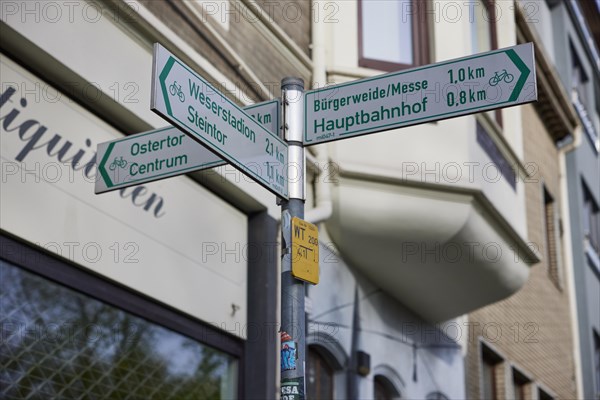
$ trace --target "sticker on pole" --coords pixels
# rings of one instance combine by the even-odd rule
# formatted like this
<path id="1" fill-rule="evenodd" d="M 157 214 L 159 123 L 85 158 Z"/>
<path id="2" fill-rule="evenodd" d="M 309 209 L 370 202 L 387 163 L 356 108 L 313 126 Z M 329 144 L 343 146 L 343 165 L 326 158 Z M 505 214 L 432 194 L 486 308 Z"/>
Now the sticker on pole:
<path id="1" fill-rule="evenodd" d="M 296 361 L 298 357 L 297 352 L 297 346 L 290 335 L 286 332 L 281 332 L 281 371 L 294 370 L 296 369 Z"/>
<path id="2" fill-rule="evenodd" d="M 318 284 L 319 280 L 319 254 L 318 231 L 316 226 L 294 216 L 292 220 L 292 274 L 295 278 L 306 281 L 313 284 Z"/>
<path id="3" fill-rule="evenodd" d="M 281 400 L 298 400 L 305 399 L 304 380 L 303 376 L 298 378 L 284 379 L 281 383 Z"/>

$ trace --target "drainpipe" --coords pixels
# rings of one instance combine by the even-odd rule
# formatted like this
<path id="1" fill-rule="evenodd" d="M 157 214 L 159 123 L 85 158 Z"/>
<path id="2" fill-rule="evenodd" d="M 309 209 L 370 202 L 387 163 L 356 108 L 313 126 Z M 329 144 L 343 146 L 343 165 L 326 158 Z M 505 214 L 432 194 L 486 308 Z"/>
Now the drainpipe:
<path id="1" fill-rule="evenodd" d="M 581 144 L 582 128 L 579 124 L 573 131 L 573 140 L 566 144 L 559 144 L 559 174 L 561 201 L 561 213 L 563 216 L 564 233 L 562 243 L 564 251 L 565 278 L 569 294 L 569 298 L 571 319 L 571 328 L 573 339 L 573 349 L 577 398 L 582 398 L 583 394 L 583 389 L 581 365 L 581 350 L 579 336 L 579 329 L 576 298 L 575 293 L 574 275 L 573 252 L 572 244 L 568 194 L 567 177 L 566 157 L 568 153 L 576 149 Z"/>
<path id="2" fill-rule="evenodd" d="M 347 392 L 346 394 L 348 399 L 358 399 L 358 393 L 359 379 L 357 357 L 359 338 L 360 325 L 359 304 L 358 287 L 355 287 L 353 313 L 351 339 L 350 357 L 348 361 L 347 372 Z"/>
<path id="3" fill-rule="evenodd" d="M 310 151 L 314 154 L 316 159 L 317 175 L 314 187 L 315 197 L 316 203 L 315 208 L 305 211 L 305 218 L 309 223 L 317 224 L 325 221 L 331 217 L 332 213 L 331 191 L 328 182 L 325 182 L 327 176 L 322 173 L 324 169 L 331 171 L 328 150 L 326 144 L 311 147 Z M 312 53 L 312 88 L 325 86 L 327 82 L 326 68 L 325 43 L 326 32 L 324 23 L 318 14 L 316 18 L 312 18 L 312 43 L 311 47 Z M 318 0 L 313 3 L 313 7 L 318 7 L 318 10 L 323 10 L 323 0 Z"/>

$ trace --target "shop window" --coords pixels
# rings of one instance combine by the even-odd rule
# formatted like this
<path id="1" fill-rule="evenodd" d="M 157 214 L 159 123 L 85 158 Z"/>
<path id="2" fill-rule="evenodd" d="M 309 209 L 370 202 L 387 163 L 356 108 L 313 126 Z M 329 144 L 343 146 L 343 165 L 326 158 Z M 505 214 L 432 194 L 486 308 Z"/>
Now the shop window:
<path id="1" fill-rule="evenodd" d="M 554 283 L 557 288 L 561 289 L 562 287 L 559 270 L 558 247 L 558 238 L 557 219 L 556 204 L 554 199 L 545 186 L 543 186 L 544 208 L 544 220 L 546 247 L 545 252 L 547 263 L 549 279 Z"/>
<path id="2" fill-rule="evenodd" d="M 585 184 L 585 183 L 582 184 L 583 190 L 583 199 L 584 203 L 583 208 L 583 222 L 585 239 L 591 248 L 598 254 L 600 254 L 600 209 L 598 205 L 595 201 L 591 192 Z"/>
<path id="3" fill-rule="evenodd" d="M 308 351 L 307 398 L 317 400 L 326 400 L 333 398 L 334 381 L 333 383 L 334 376 L 333 369 L 320 352 L 316 350 L 314 346 L 310 346 Z"/>
<path id="4" fill-rule="evenodd" d="M 426 8 L 430 1 L 420 0 L 358 0 L 359 49 L 359 66 L 387 71 L 393 71 L 413 67 L 430 63 L 429 54 L 429 40 L 428 17 Z"/>
<path id="5" fill-rule="evenodd" d="M 0 398 L 66 398 L 117 398 L 162 399 L 171 398 L 226 399 L 237 398 L 238 359 L 224 352 L 43 277 L 0 259 L 1 320 L 3 337 L 0 347 Z M 90 281 L 82 282 L 81 287 L 96 286 Z M 55 274 L 62 277 L 65 272 Z"/>

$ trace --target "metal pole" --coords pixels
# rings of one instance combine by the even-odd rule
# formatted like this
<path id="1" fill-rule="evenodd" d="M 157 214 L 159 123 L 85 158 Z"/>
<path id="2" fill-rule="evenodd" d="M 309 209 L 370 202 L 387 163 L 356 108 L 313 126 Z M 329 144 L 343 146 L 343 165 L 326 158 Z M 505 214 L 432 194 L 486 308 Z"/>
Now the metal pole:
<path id="1" fill-rule="evenodd" d="M 288 175 L 289 201 L 283 200 L 281 204 L 282 210 L 282 240 L 281 303 L 281 400 L 305 400 L 305 393 L 306 327 L 305 322 L 305 282 L 292 277 L 292 267 L 291 222 L 293 217 L 304 218 L 305 187 L 305 155 L 302 141 L 303 129 L 303 101 L 304 81 L 299 78 L 288 77 L 283 79 L 281 83 L 283 108 L 284 138 L 288 144 Z"/>

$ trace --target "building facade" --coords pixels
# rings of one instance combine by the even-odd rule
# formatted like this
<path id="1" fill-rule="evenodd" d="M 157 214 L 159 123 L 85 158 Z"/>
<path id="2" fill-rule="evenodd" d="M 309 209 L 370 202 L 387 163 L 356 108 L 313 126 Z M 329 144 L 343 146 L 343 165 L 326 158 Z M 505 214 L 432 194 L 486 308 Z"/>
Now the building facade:
<path id="1" fill-rule="evenodd" d="M 328 370 L 324 378 L 307 377 L 323 384 L 320 398 L 466 398 L 470 395 L 456 379 L 468 370 L 461 360 L 477 339 L 476 326 L 462 315 L 507 297 L 518 291 L 528 278 L 530 265 L 538 261 L 538 254 L 526 244 L 531 240 L 526 219 L 527 183 L 531 173 L 526 166 L 525 130 L 522 123 L 526 110 L 517 107 L 339 141 L 310 149 L 317 160 L 329 160 L 337 170 L 336 180 L 327 186 L 319 179 L 313 186 L 316 208 L 332 210 L 321 231 L 337 257 L 322 258 L 320 285 L 308 289 L 311 306 L 308 319 L 323 326 L 334 326 L 342 347 L 313 344 L 317 370 Z M 517 44 L 515 17 L 512 2 L 498 2 L 496 9 L 487 2 L 356 2 L 337 2 L 336 20 L 313 28 L 324 32 L 313 41 L 314 82 L 318 85 L 340 83 Z M 437 87 L 424 94 L 432 101 L 444 101 L 448 87 Z M 367 354 L 372 369 L 361 370 Z M 492 18 L 494 12 L 503 18 Z M 345 358 L 349 367 L 343 368 Z"/>
<path id="2" fill-rule="evenodd" d="M 582 398 L 600 399 L 600 264 L 599 260 L 600 246 L 600 160 L 599 156 L 600 108 L 600 57 L 598 51 L 600 44 L 600 8 L 594 2 L 578 1 L 564 1 L 549 4 L 553 25 L 561 28 L 553 31 L 551 36 L 554 44 L 555 63 L 564 87 L 568 90 L 581 127 L 581 132 L 578 145 L 575 149 L 567 154 L 566 161 L 570 210 L 572 254 L 578 319 L 579 343 L 578 355 L 580 359 L 582 371 Z"/>
<path id="3" fill-rule="evenodd" d="M 309 79 L 307 8 L 299 3 L 292 5 L 304 16 L 288 33 L 256 3 L 153 2 L 122 1 L 94 2 L 1 2 L 1 137 L 2 171 L 1 210 L 2 326 L 1 361 L 2 398 L 63 398 L 90 397 L 115 398 L 275 398 L 277 394 L 277 299 L 278 209 L 274 197 L 229 166 L 98 195 L 93 193 L 96 170 L 95 150 L 98 143 L 168 125 L 149 110 L 153 43 L 162 43 L 242 106 L 278 96 L 280 77 L 289 74 Z M 281 9 L 271 11 L 274 19 Z"/>
<path id="4" fill-rule="evenodd" d="M 533 267 L 530 279 L 521 291 L 509 299 L 477 311 L 469 319 L 483 326 L 494 324 L 510 329 L 514 336 L 482 340 L 470 351 L 467 389 L 472 399 L 484 395 L 494 398 L 596 398 L 599 366 L 597 345 L 594 340 L 599 312 L 598 283 L 594 241 L 598 234 L 597 219 L 597 198 L 599 187 L 597 94 L 598 90 L 597 23 L 600 13 L 595 2 L 563 1 L 522 2 L 523 13 L 517 13 L 517 31 L 520 41 L 535 42 L 540 100 L 524 114 L 526 161 L 533 163 L 537 177 L 527 188 L 528 204 L 527 220 L 532 243 L 540 253 L 541 262 Z M 526 338 L 520 337 L 524 327 L 535 330 Z"/>

